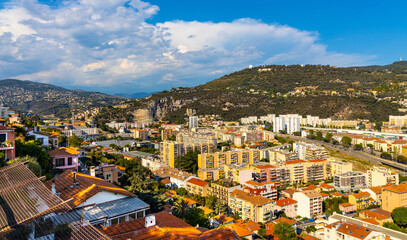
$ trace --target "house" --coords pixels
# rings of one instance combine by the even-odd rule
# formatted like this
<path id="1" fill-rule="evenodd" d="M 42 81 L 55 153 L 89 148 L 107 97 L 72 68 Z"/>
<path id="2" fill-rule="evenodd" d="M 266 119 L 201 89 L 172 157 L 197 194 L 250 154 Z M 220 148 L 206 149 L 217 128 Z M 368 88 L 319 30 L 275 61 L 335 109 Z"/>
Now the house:
<path id="1" fill-rule="evenodd" d="M 355 212 L 356 210 L 356 206 L 354 204 L 348 203 L 343 203 L 339 205 L 339 209 L 342 213 L 346 214 Z"/>
<path id="2" fill-rule="evenodd" d="M 145 216 L 150 207 L 135 195 L 111 183 L 106 182 L 102 179 L 85 174 L 67 170 L 45 183 L 45 186 L 64 201 L 68 201 L 69 205 L 76 211 L 81 213 L 87 221 L 94 225 L 110 226 L 111 225 L 140 218 Z"/>
<path id="3" fill-rule="evenodd" d="M 207 193 L 209 186 L 208 182 L 203 181 L 195 178 L 190 178 L 186 183 L 186 190 L 191 194 L 196 195 L 200 195 L 204 197 L 208 194 Z"/>
<path id="4" fill-rule="evenodd" d="M 398 185 L 399 183 L 399 176 L 397 172 L 391 170 L 384 167 L 376 166 L 372 167 L 374 168 L 368 170 L 367 173 L 367 186 L 370 187 L 380 186 L 389 184 Z"/>
<path id="5" fill-rule="evenodd" d="M 154 175 L 155 173 L 156 179 L 157 181 L 161 181 L 161 179 L 165 179 L 166 178 L 170 179 L 171 185 L 171 187 L 176 188 L 186 188 L 186 182 L 192 178 L 196 178 L 196 176 L 190 173 L 181 171 L 181 170 L 171 168 L 167 167 L 161 167 L 157 170 L 153 171 Z"/>
<path id="6" fill-rule="evenodd" d="M 26 133 L 27 136 L 32 136 L 36 139 L 35 140 L 41 143 L 41 146 L 47 147 L 49 146 L 58 147 L 58 134 L 56 133 L 48 133 L 32 130 L 31 130 Z"/>
<path id="7" fill-rule="evenodd" d="M 381 225 L 386 222 L 393 222 L 392 215 L 391 217 L 391 212 L 386 211 L 378 208 L 374 208 L 376 209 L 364 210 L 359 212 L 359 217 L 362 219 L 373 219 L 375 220 Z"/>
<path id="8" fill-rule="evenodd" d="M 297 214 L 300 216 L 310 218 L 320 215 L 322 212 L 322 198 L 321 194 L 311 190 L 307 190 L 309 191 L 295 192 L 293 195 L 293 199 L 297 201 L 298 203 Z"/>
<path id="9" fill-rule="evenodd" d="M 79 153 L 76 148 L 68 147 L 70 148 L 63 147 L 58 149 L 50 151 L 49 154 L 51 156 L 53 164 L 54 169 L 66 170 L 71 169 L 77 169 L 77 168 L 80 164 L 78 160 Z"/>
<path id="10" fill-rule="evenodd" d="M 278 200 L 274 202 L 274 212 L 275 214 L 282 211 L 286 214 L 287 217 L 291 217 L 294 218 L 297 216 L 297 212 L 298 202 L 295 200 L 290 198 L 286 198 L 284 199 Z"/>
<path id="11" fill-rule="evenodd" d="M 334 186 L 324 183 L 322 183 L 319 185 L 322 191 L 326 191 L 330 192 L 328 191 L 334 191 L 334 189 L 335 191 Z"/>
<path id="12" fill-rule="evenodd" d="M 212 227 L 216 228 L 220 226 L 221 225 L 226 225 L 234 223 L 234 219 L 225 215 L 221 214 L 219 214 L 209 219 L 209 222 Z"/>
<path id="13" fill-rule="evenodd" d="M 252 240 L 255 233 L 252 231 L 247 227 L 239 223 L 234 223 L 224 226 L 229 229 L 232 229 L 240 238 L 249 239 L 247 240 Z"/>
<path id="14" fill-rule="evenodd" d="M 96 167 L 92 166 L 90 168 L 90 175 L 94 177 L 99 177 L 110 183 L 120 184 L 120 180 L 119 182 L 120 177 L 124 174 L 126 169 L 124 167 L 113 165 L 115 164 L 108 164 L 104 163 Z"/>
<path id="15" fill-rule="evenodd" d="M 15 134 L 13 129 L 9 127 L 1 126 L 0 127 L 0 154 L 3 153 L 5 158 L 5 160 L 9 160 L 14 159 L 16 155 L 15 150 Z"/>
<path id="16" fill-rule="evenodd" d="M 149 239 L 158 239 L 181 240 L 185 239 L 192 240 L 212 240 L 216 239 L 235 240 L 241 239 L 232 229 L 225 228 L 221 229 L 215 229 L 203 232 L 181 220 L 168 212 L 163 211 L 157 213 L 151 214 L 145 217 L 122 223 L 111 226 L 101 228 L 101 231 L 111 239 L 124 239 L 128 240 Z"/>
<path id="17" fill-rule="evenodd" d="M 350 203 L 356 206 L 356 210 L 361 210 L 367 208 L 371 203 L 371 197 L 369 193 L 367 192 L 361 192 L 353 194 L 352 194 L 348 196 L 349 198 L 349 203 Z"/>
<path id="18" fill-rule="evenodd" d="M 189 208 L 193 208 L 197 206 L 197 202 L 189 198 L 183 198 L 182 201 L 185 202 L 188 207 Z"/>

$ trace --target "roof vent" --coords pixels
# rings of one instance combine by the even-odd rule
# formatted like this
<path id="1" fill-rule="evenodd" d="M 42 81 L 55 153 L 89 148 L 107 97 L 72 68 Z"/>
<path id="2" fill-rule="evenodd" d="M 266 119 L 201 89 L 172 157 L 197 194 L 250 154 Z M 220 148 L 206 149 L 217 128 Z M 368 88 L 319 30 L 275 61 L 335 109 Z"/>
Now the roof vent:
<path id="1" fill-rule="evenodd" d="M 147 228 L 153 226 L 157 225 L 156 224 L 156 220 L 154 215 L 150 215 L 152 216 L 147 216 L 145 219 L 145 227 Z"/>

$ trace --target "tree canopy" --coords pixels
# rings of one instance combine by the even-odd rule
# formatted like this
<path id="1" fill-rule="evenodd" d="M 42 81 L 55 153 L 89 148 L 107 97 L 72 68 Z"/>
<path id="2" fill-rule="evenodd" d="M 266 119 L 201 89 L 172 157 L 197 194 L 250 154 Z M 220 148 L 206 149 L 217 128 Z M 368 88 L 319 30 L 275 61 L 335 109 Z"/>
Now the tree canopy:
<path id="1" fill-rule="evenodd" d="M 276 223 L 274 230 L 273 235 L 279 238 L 279 239 L 290 240 L 297 240 L 294 228 L 289 224 L 285 222 L 281 222 L 277 224 Z"/>
<path id="2" fill-rule="evenodd" d="M 392 216 L 394 222 L 398 225 L 402 227 L 406 227 L 407 225 L 407 208 L 405 207 L 398 207 L 400 208 L 395 208 L 392 212 L 391 216 Z"/>

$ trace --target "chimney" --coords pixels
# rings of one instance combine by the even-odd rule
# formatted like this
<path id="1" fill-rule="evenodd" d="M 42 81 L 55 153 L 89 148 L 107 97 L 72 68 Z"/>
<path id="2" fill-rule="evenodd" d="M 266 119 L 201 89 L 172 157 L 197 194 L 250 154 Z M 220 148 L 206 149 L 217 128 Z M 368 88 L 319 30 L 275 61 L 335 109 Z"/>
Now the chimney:
<path id="1" fill-rule="evenodd" d="M 97 176 L 96 175 L 96 171 L 94 166 L 90 166 L 90 175 L 93 177 Z"/>
<path id="2" fill-rule="evenodd" d="M 72 187 L 75 187 L 79 185 L 79 182 L 76 182 L 76 173 L 74 170 L 73 175 L 73 183 Z"/>
<path id="3" fill-rule="evenodd" d="M 157 225 L 156 224 L 156 220 L 154 215 L 149 215 L 151 216 L 147 216 L 145 219 L 145 227 L 147 228 L 153 226 Z"/>
<path id="4" fill-rule="evenodd" d="M 52 180 L 51 191 L 53 194 L 57 194 L 56 189 L 55 180 Z"/>

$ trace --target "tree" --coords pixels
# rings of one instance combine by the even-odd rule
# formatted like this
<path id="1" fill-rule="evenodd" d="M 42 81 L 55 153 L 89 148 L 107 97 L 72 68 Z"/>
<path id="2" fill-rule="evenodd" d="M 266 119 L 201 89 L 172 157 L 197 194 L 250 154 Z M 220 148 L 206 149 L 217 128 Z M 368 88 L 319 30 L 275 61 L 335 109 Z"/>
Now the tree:
<path id="1" fill-rule="evenodd" d="M 205 202 L 205 206 L 211 209 L 215 209 L 216 202 L 218 201 L 217 197 L 212 195 L 208 195 L 207 197 L 206 195 Z"/>
<path id="2" fill-rule="evenodd" d="M 327 133 L 325 137 L 325 141 L 327 142 L 331 142 L 333 134 L 332 136 L 332 133 Z"/>
<path id="3" fill-rule="evenodd" d="M 80 147 L 81 143 L 82 145 L 83 140 L 84 139 L 80 138 L 74 134 L 72 136 L 68 138 L 68 141 L 69 147 L 76 147 L 76 148 Z"/>
<path id="4" fill-rule="evenodd" d="M 404 163 L 407 163 L 407 157 L 404 156 L 404 155 L 401 155 L 397 156 L 397 161 Z"/>
<path id="5" fill-rule="evenodd" d="M 308 226 L 306 227 L 306 231 L 307 233 L 316 232 L 317 230 L 315 226 L 313 225 Z"/>
<path id="6" fill-rule="evenodd" d="M 381 156 L 380 154 L 381 158 L 383 158 L 391 160 L 392 159 L 392 155 L 391 154 L 387 152 L 383 152 L 382 154 L 381 152 Z"/>
<path id="7" fill-rule="evenodd" d="M 217 201 L 216 201 L 214 209 L 216 214 L 223 214 L 227 212 L 227 207 L 223 204 L 222 203 L 218 198 Z"/>
<path id="8" fill-rule="evenodd" d="M 17 157 L 13 160 L 7 162 L 8 165 L 10 165 L 17 162 L 27 162 L 28 160 L 28 168 L 38 177 L 40 177 L 42 172 L 41 166 L 40 165 L 35 157 L 33 157 L 26 155 L 28 156 L 22 157 Z"/>
<path id="9" fill-rule="evenodd" d="M 341 141 L 342 145 L 346 148 L 349 148 L 350 144 L 351 144 L 352 140 L 350 137 L 346 136 L 345 136 L 343 137 L 342 137 Z"/>
<path id="10" fill-rule="evenodd" d="M 363 145 L 361 144 L 355 144 L 354 147 L 355 150 L 363 150 Z"/>
<path id="11" fill-rule="evenodd" d="M 179 218 L 184 219 L 186 217 L 186 213 L 188 209 L 188 207 L 187 202 L 182 199 L 180 199 L 176 202 L 175 202 L 173 210 L 175 216 Z"/>
<path id="12" fill-rule="evenodd" d="M 202 209 L 196 207 L 190 208 L 186 211 L 185 219 L 182 219 L 191 225 L 194 226 L 204 227 L 208 228 L 209 226 L 209 219 L 204 215 L 204 211 Z"/>
<path id="13" fill-rule="evenodd" d="M 201 206 L 205 205 L 205 199 L 202 195 L 198 194 L 197 194 L 193 196 L 192 197 L 191 199 L 197 202 L 197 204 Z"/>
<path id="14" fill-rule="evenodd" d="M 21 140 L 15 140 L 16 157 L 24 157 L 28 156 L 35 157 L 40 165 L 42 169 L 50 169 L 51 165 L 51 159 L 47 151 L 42 147 L 35 143 L 35 141 L 22 142 Z"/>
<path id="15" fill-rule="evenodd" d="M 263 238 L 267 238 L 266 230 L 264 228 L 260 228 L 258 231 L 258 235 Z"/>
<path id="16" fill-rule="evenodd" d="M 197 173 L 198 167 L 198 154 L 200 154 L 200 152 L 198 151 L 189 151 L 183 156 L 178 156 L 176 159 L 175 163 L 175 167 L 187 172 L 189 172 L 195 174 Z"/>
<path id="17" fill-rule="evenodd" d="M 175 189 L 175 192 L 179 195 L 184 197 L 188 195 L 188 191 L 184 188 L 180 187 L 182 188 L 179 188 Z"/>
<path id="18" fill-rule="evenodd" d="M 1 167 L 5 166 L 6 162 L 5 164 L 5 154 L 2 150 L 0 153 L 0 167 Z"/>
<path id="19" fill-rule="evenodd" d="M 296 240 L 296 234 L 293 227 L 289 224 L 285 222 L 281 222 L 277 224 L 276 223 L 273 233 L 273 235 L 279 238 L 279 239 L 290 240 Z"/>
<path id="20" fill-rule="evenodd" d="M 398 226 L 402 227 L 406 227 L 407 225 L 407 208 L 405 207 L 397 207 L 399 208 L 395 208 L 392 212 L 391 215 L 393 219 L 393 220 Z"/>

